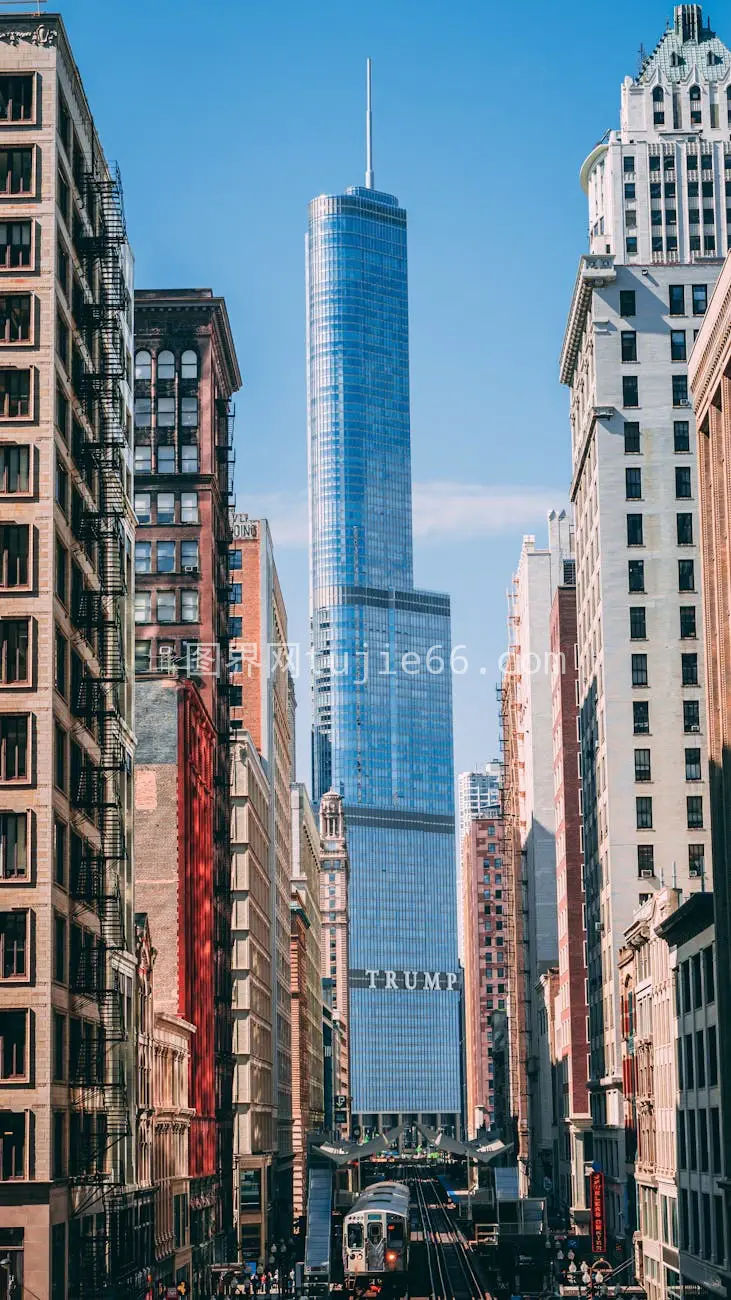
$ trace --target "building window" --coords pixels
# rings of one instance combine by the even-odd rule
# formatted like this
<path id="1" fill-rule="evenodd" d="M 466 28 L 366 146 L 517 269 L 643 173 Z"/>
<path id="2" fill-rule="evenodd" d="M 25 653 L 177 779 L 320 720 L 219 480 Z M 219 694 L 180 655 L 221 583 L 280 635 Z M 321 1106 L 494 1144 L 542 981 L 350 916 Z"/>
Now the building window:
<path id="1" fill-rule="evenodd" d="M 684 733 L 700 733 L 700 708 L 698 700 L 683 700 L 683 706 L 684 728 Z"/>
<path id="2" fill-rule="evenodd" d="M 623 161 L 623 168 L 625 173 L 634 173 L 635 167 L 635 160 L 633 155 L 625 155 Z"/>
<path id="3" fill-rule="evenodd" d="M 693 517 L 691 513 L 679 513 L 676 517 L 677 539 L 678 545 L 693 545 Z"/>
<path id="4" fill-rule="evenodd" d="M 637 829 L 652 829 L 653 822 L 652 815 L 652 797 L 636 797 L 636 825 Z"/>
<path id="5" fill-rule="evenodd" d="M 637 845 L 637 853 L 638 875 L 641 878 L 652 877 L 654 874 L 654 845 Z"/>
<path id="6" fill-rule="evenodd" d="M 199 464 L 199 454 L 197 444 L 191 443 L 185 443 L 181 445 L 181 472 L 191 474 L 198 472 Z"/>
<path id="7" fill-rule="evenodd" d="M 620 290 L 620 316 L 627 318 L 636 316 L 636 294 L 634 290 Z M 626 186 L 625 187 L 625 197 L 629 197 L 634 198 L 634 185 Z M 628 196 L 626 192 L 628 188 L 632 188 L 633 194 Z"/>
<path id="8" fill-rule="evenodd" d="M 691 471 L 690 466 L 676 466 L 675 471 L 675 482 L 676 498 L 681 499 L 690 499 L 692 494 L 691 491 Z"/>
<path id="9" fill-rule="evenodd" d="M 175 498 L 174 493 L 168 492 L 161 492 L 157 494 L 156 513 L 156 521 L 158 525 L 165 525 L 175 523 Z"/>
<path id="10" fill-rule="evenodd" d="M 685 285 L 669 285 L 669 315 L 685 316 Z"/>
<path id="11" fill-rule="evenodd" d="M 183 396 L 181 399 L 181 427 L 188 428 L 197 428 L 198 424 L 198 399 L 194 396 Z"/>
<path id="12" fill-rule="evenodd" d="M 66 1042 L 66 1016 L 54 1010 L 53 1017 L 53 1081 L 62 1082 L 66 1080 Z"/>
<path id="13" fill-rule="evenodd" d="M 30 370 L 0 369 L 0 419 L 5 420 L 27 418 L 30 414 Z"/>
<path id="14" fill-rule="evenodd" d="M 649 720 L 649 701 L 633 701 L 633 726 L 634 734 L 649 734 L 650 729 Z"/>
<path id="15" fill-rule="evenodd" d="M 240 639 L 242 635 L 242 618 L 238 616 L 229 616 L 228 623 L 228 634 L 230 638 L 236 639 Z"/>
<path id="16" fill-rule="evenodd" d="M 640 424 L 635 422 L 624 422 L 624 449 L 626 454 L 636 453 L 640 453 L 641 447 Z"/>
<path id="17" fill-rule="evenodd" d="M 167 540 L 159 540 L 157 543 L 156 558 L 156 571 L 159 573 L 173 573 L 175 570 L 176 557 L 175 552 L 175 542 Z"/>
<path id="18" fill-rule="evenodd" d="M 705 873 L 705 852 L 704 845 L 700 844 L 689 844 L 688 848 L 689 860 L 689 875 L 694 878 L 702 878 Z"/>
<path id="19" fill-rule="evenodd" d="M 625 469 L 625 490 L 627 499 L 641 499 L 642 495 L 642 472 L 640 468 L 636 467 L 629 467 Z"/>
<path id="20" fill-rule="evenodd" d="M 30 640 L 30 621 L 28 617 L 19 619 L 7 618 L 0 620 L 0 685 L 29 684 L 30 660 L 29 650 Z"/>
<path id="21" fill-rule="evenodd" d="M 628 363 L 637 361 L 637 335 L 635 331 L 621 331 L 621 361 Z"/>
<path id="22" fill-rule="evenodd" d="M 630 560 L 628 563 L 628 586 L 630 592 L 645 592 L 644 567 L 644 560 Z"/>
<path id="23" fill-rule="evenodd" d="M 636 236 L 628 236 L 626 239 L 626 251 L 628 255 L 637 255 L 637 240 Z"/>
<path id="24" fill-rule="evenodd" d="M 175 448 L 171 445 L 158 445 L 157 450 L 157 472 L 160 474 L 173 474 L 175 471 Z"/>
<path id="25" fill-rule="evenodd" d="M 181 622 L 196 623 L 199 621 L 199 593 L 197 589 L 183 589 L 181 593 Z"/>
<path id="26" fill-rule="evenodd" d="M 651 781 L 651 757 L 649 749 L 635 749 L 634 755 L 635 782 L 647 782 Z"/>
<path id="27" fill-rule="evenodd" d="M 150 444 L 136 442 L 134 452 L 134 469 L 136 474 L 150 474 L 152 471 L 152 453 Z"/>
<path id="28" fill-rule="evenodd" d="M 150 428 L 152 421 L 152 410 L 151 399 L 148 397 L 139 396 L 135 398 L 134 407 L 134 418 L 135 428 Z"/>
<path id="29" fill-rule="evenodd" d="M 231 583 L 229 586 L 229 597 L 228 595 L 229 604 L 240 604 L 242 599 L 242 583 Z"/>
<path id="30" fill-rule="evenodd" d="M 136 353 L 135 360 L 135 380 L 144 381 L 150 381 L 152 377 L 152 360 L 151 353 L 147 350 L 141 350 Z"/>
<path id="31" fill-rule="evenodd" d="M 696 627 L 696 608 L 692 606 L 690 607 L 680 607 L 680 635 L 681 639 L 686 639 L 695 638 L 697 634 Z"/>
<path id="32" fill-rule="evenodd" d="M 7 294 L 0 296 L 0 343 L 31 342 L 31 294 Z"/>
<path id="33" fill-rule="evenodd" d="M 199 549 L 197 540 L 194 539 L 181 541 L 180 546 L 181 569 L 183 573 L 197 573 L 199 569 Z"/>
<path id="34" fill-rule="evenodd" d="M 31 256 L 32 242 L 31 237 L 32 229 L 30 220 L 18 222 L 0 222 L 0 269 L 29 268 L 31 264 Z"/>
<path id="35" fill-rule="evenodd" d="M 151 559 L 151 542 L 135 542 L 135 574 L 149 574 L 152 572 Z"/>
<path id="36" fill-rule="evenodd" d="M 687 360 L 686 334 L 684 330 L 672 330 L 670 335 L 671 347 L 671 361 L 676 362 L 681 362 Z"/>
<path id="37" fill-rule="evenodd" d="M 0 971 L 2 980 L 25 980 L 29 975 L 27 934 L 28 930 L 28 912 L 23 910 L 0 911 Z"/>
<path id="38" fill-rule="evenodd" d="M 54 914 L 54 980 L 61 984 L 66 984 L 66 964 L 67 930 L 66 919 L 58 914 Z M 76 931 L 75 925 L 72 930 Z"/>
<path id="39" fill-rule="evenodd" d="M 147 591 L 135 591 L 135 623 L 138 624 L 151 622 L 151 592 Z"/>
<path id="40" fill-rule="evenodd" d="M 9 1082 L 17 1082 L 26 1079 L 28 1075 L 28 1044 L 27 1040 L 28 1024 L 28 1012 L 24 1010 L 9 1010 L 1 1009 L 0 1014 L 0 1081 Z"/>
<path id="41" fill-rule="evenodd" d="M 65 823 L 58 818 L 54 819 L 54 880 L 60 887 L 65 888 L 66 882 L 66 857 L 67 827 Z"/>
<path id="42" fill-rule="evenodd" d="M 152 642 L 149 640 L 135 640 L 135 674 L 148 673 L 151 671 L 151 658 Z"/>
<path id="43" fill-rule="evenodd" d="M 185 380 L 194 380 L 198 378 L 198 358 L 197 354 L 194 350 L 190 349 L 183 352 L 181 358 L 181 378 Z"/>
<path id="44" fill-rule="evenodd" d="M 134 498 L 134 509 L 137 520 L 140 525 L 148 525 L 152 522 L 151 517 L 151 493 L 135 493 Z"/>
<path id="45" fill-rule="evenodd" d="M 672 375 L 672 401 L 674 406 L 688 405 L 688 381 L 686 375 Z"/>
<path id="46" fill-rule="evenodd" d="M 26 1176 L 26 1135 L 27 1113 L 7 1110 L 0 1113 L 0 1181 L 23 1180 Z"/>
<path id="47" fill-rule="evenodd" d="M 701 750 L 698 748 L 685 748 L 685 777 L 686 781 L 700 781 L 702 778 L 701 763 Z"/>
<path id="48" fill-rule="evenodd" d="M 3 444 L 0 448 L 0 495 L 24 495 L 30 492 L 30 447 L 25 445 Z"/>
<path id="49" fill-rule="evenodd" d="M 20 715 L 6 714 L 0 716 L 0 780 L 4 783 L 27 781 L 29 776 L 29 715 Z"/>
<path id="50" fill-rule="evenodd" d="M 242 570 L 242 553 L 241 549 L 233 549 L 229 551 L 229 571 Z"/>
<path id="51" fill-rule="evenodd" d="M 199 522 L 198 505 L 198 494 L 194 491 L 185 491 L 181 493 L 181 502 L 180 519 L 181 523 L 190 524 L 196 524 Z"/>
<path id="52" fill-rule="evenodd" d="M 55 687 L 62 698 L 67 699 L 68 657 L 68 644 L 65 638 L 57 626 L 55 634 Z"/>
<path id="53" fill-rule="evenodd" d="M 674 421 L 674 451 L 677 453 L 690 453 L 690 426 L 688 421 Z"/>
<path id="54" fill-rule="evenodd" d="M 27 813 L 0 812 L 0 881 L 11 881 L 27 878 L 28 872 Z"/>
<path id="55" fill-rule="evenodd" d="M 643 518 L 642 514 L 629 514 L 626 516 L 627 528 L 627 546 L 643 546 Z"/>
<path id="56" fill-rule="evenodd" d="M 632 686 L 648 686 L 648 662 L 646 654 L 633 654 L 631 658 L 632 678 Z"/>
<path id="57" fill-rule="evenodd" d="M 643 640 L 647 638 L 646 617 L 646 611 L 645 607 L 630 607 L 630 638 L 633 640 Z"/>
<path id="58" fill-rule="evenodd" d="M 692 285 L 692 295 L 693 315 L 699 315 L 705 314 L 708 300 L 707 285 L 704 284 Z M 704 194 L 706 191 L 704 182 Z"/>
<path id="59" fill-rule="evenodd" d="M 691 592 L 695 590 L 694 573 L 694 560 L 678 560 L 679 591 L 684 592 Z"/>
<path id="60" fill-rule="evenodd" d="M 12 147 L 0 150 L 0 194 L 21 195 L 31 195 L 33 186 L 33 148 Z"/>
<path id="61" fill-rule="evenodd" d="M 639 407 L 638 384 L 638 379 L 636 375 L 623 375 L 622 379 L 623 399 L 623 407 Z"/>
<path id="62" fill-rule="evenodd" d="M 173 380 L 175 377 L 175 361 L 174 354 L 168 350 L 164 350 L 159 353 L 157 360 L 157 376 L 158 380 Z"/>
<path id="63" fill-rule="evenodd" d="M 688 829 L 703 829 L 703 803 L 702 796 L 687 796 L 687 825 Z"/>
<path id="64" fill-rule="evenodd" d="M 65 1149 L 65 1124 L 66 1116 L 64 1111 L 56 1109 L 53 1113 L 52 1164 L 52 1177 L 56 1180 L 64 1178 L 66 1172 Z M 54 1225 L 52 1230 L 54 1250 L 53 1255 L 55 1277 L 55 1258 L 58 1253 L 57 1234 L 60 1240 L 59 1228 L 61 1233 L 65 1233 L 65 1224 Z M 62 1294 L 59 1288 L 58 1295 Z"/>
<path id="65" fill-rule="evenodd" d="M 170 624 L 176 622 L 176 596 L 175 591 L 169 590 L 157 592 L 157 622 L 160 624 Z"/>

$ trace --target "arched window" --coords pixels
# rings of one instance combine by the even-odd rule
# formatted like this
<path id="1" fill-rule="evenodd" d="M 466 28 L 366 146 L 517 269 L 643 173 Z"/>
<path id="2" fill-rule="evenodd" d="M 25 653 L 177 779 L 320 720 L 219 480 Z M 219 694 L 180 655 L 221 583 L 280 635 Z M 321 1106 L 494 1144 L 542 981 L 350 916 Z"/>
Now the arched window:
<path id="1" fill-rule="evenodd" d="M 175 360 L 174 355 L 170 350 L 165 350 L 158 353 L 157 366 L 157 376 L 158 380 L 170 380 L 175 378 Z"/>
<path id="2" fill-rule="evenodd" d="M 136 353 L 135 362 L 135 380 L 150 380 L 152 371 L 152 360 L 151 353 L 146 350 L 141 350 Z"/>
<path id="3" fill-rule="evenodd" d="M 663 125 L 665 120 L 664 105 L 664 92 L 661 86 L 656 86 L 652 92 L 654 125 Z"/>
<path id="4" fill-rule="evenodd" d="M 699 85 L 695 85 L 690 88 L 690 116 L 692 125 L 700 125 L 702 122 L 701 99 L 701 91 Z"/>
<path id="5" fill-rule="evenodd" d="M 194 350 L 190 349 L 182 352 L 181 363 L 181 377 L 184 379 L 198 379 L 198 358 L 197 354 Z"/>

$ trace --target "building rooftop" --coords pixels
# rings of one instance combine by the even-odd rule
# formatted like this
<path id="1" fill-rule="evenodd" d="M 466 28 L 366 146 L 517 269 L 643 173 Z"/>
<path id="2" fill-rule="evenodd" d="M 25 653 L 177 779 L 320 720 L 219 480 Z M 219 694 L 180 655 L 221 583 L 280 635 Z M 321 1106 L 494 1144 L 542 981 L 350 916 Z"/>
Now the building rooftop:
<path id="1" fill-rule="evenodd" d="M 683 4 L 675 6 L 673 23 L 667 29 L 653 52 L 644 58 L 636 84 L 646 84 L 655 82 L 658 70 L 662 79 L 677 83 L 695 81 L 713 82 L 725 79 L 731 66 L 731 53 L 711 29 L 710 24 L 704 25 L 702 6 L 695 4 Z"/>

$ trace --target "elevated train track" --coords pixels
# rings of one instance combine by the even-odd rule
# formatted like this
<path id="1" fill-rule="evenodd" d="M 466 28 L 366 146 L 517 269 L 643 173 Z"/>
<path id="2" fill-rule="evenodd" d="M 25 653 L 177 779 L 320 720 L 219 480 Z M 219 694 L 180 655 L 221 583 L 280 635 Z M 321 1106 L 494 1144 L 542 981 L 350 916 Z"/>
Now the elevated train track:
<path id="1" fill-rule="evenodd" d="M 410 1180 L 413 1199 L 424 1243 L 429 1289 L 429 1300 L 490 1300 L 475 1269 L 467 1242 L 457 1224 L 453 1222 L 445 1205 L 445 1192 L 437 1179 L 415 1178 Z M 415 1278 L 409 1277 L 409 1300 L 415 1300 L 420 1291 Z"/>

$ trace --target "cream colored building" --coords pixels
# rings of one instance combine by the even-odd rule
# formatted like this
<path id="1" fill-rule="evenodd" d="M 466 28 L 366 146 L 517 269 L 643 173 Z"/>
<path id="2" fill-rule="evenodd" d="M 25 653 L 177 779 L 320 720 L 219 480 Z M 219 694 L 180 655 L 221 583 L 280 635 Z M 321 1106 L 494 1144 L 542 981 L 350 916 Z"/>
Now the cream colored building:
<path id="1" fill-rule="evenodd" d="M 349 947 L 349 857 L 342 799 L 335 791 L 328 791 L 321 799 L 319 812 L 320 848 L 320 907 L 322 926 L 321 951 L 321 978 L 332 981 L 333 1060 L 332 1067 L 333 1117 L 335 1130 L 345 1135 L 350 1133 Z"/>
<path id="2" fill-rule="evenodd" d="M 291 949 L 293 1126 L 294 1171 L 293 1176 L 293 1205 L 295 1217 L 302 1215 L 306 1206 L 307 1135 L 322 1128 L 324 1115 L 323 999 L 321 973 L 322 931 L 320 909 L 320 835 L 310 798 L 304 785 L 297 783 L 291 789 L 292 876 L 291 881 Z"/>

